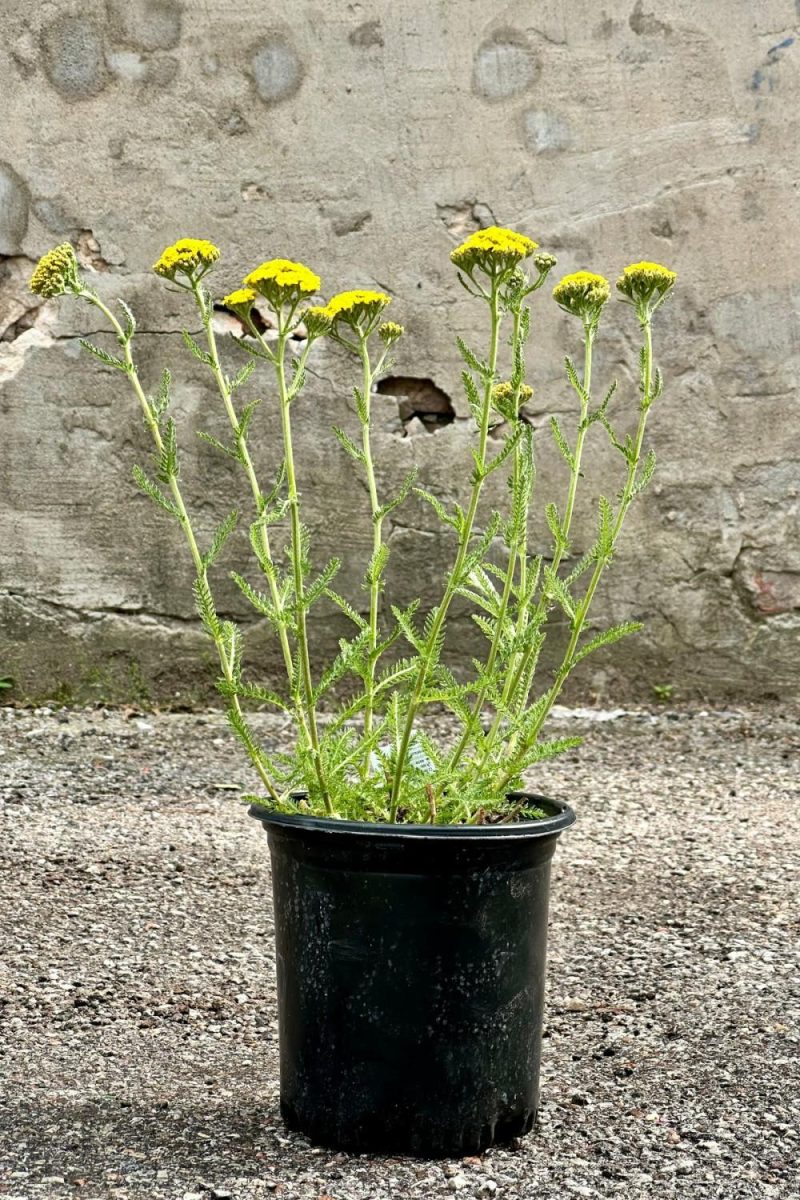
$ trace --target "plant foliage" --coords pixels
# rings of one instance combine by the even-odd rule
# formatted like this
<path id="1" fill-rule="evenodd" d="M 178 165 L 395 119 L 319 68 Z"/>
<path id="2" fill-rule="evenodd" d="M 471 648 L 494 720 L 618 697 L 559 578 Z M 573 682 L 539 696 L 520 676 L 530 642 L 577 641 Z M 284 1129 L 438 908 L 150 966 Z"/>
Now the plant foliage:
<path id="1" fill-rule="evenodd" d="M 523 788 L 526 771 L 577 744 L 577 738 L 546 738 L 546 721 L 571 671 L 587 657 L 639 630 L 635 620 L 592 631 L 589 608 L 615 551 L 628 508 L 653 475 L 655 456 L 643 447 L 647 414 L 664 387 L 652 355 L 651 319 L 674 283 L 674 274 L 652 262 L 627 267 L 617 286 L 638 317 L 642 332 L 637 426 L 624 433 L 612 413 L 615 383 L 594 402 L 591 354 L 611 286 L 600 276 L 580 271 L 561 280 L 552 294 L 582 326 L 583 364 L 565 358 L 566 379 L 577 407 L 573 429 L 554 415 L 549 422 L 554 449 L 564 463 L 564 494 L 541 505 L 551 545 L 545 554 L 532 555 L 528 536 L 535 490 L 534 431 L 524 412 L 531 303 L 556 261 L 520 234 L 497 229 L 478 232 L 452 253 L 463 286 L 487 312 L 487 345 L 478 349 L 457 338 L 466 403 L 475 429 L 466 506 L 429 491 L 411 471 L 393 493 L 379 488 L 372 446 L 374 388 L 403 329 L 381 318 L 390 297 L 366 290 L 341 293 L 325 306 L 307 307 L 320 281 L 303 265 L 275 259 L 250 274 L 244 286 L 221 301 L 245 323 L 248 362 L 229 375 L 217 347 L 213 321 L 215 299 L 204 280 L 220 255 L 212 243 L 185 238 L 163 252 L 155 269 L 193 301 L 200 328 L 182 335 L 187 351 L 211 373 L 228 432 L 199 434 L 212 450 L 236 461 L 252 496 L 251 518 L 232 510 L 215 529 L 198 532 L 181 491 L 179 427 L 171 411 L 171 373 L 165 370 L 155 395 L 144 392 L 134 356 L 135 319 L 121 300 L 122 322 L 84 282 L 68 245 L 44 257 L 31 284 L 45 296 L 70 291 L 102 311 L 116 336 L 114 352 L 85 341 L 81 344 L 104 366 L 126 374 L 143 413 L 154 451 L 148 467 L 133 467 L 137 486 L 178 525 L 193 561 L 196 611 L 220 661 L 217 689 L 225 701 L 229 723 L 250 758 L 268 804 L 283 810 L 380 821 L 455 823 L 514 818 L 523 810 L 505 798 Z M 309 530 L 304 523 L 291 426 L 315 343 L 324 337 L 338 343 L 358 366 L 351 400 L 357 437 L 337 425 L 332 432 L 364 485 L 372 538 L 358 594 L 355 580 L 339 581 L 341 562 L 315 563 Z M 437 606 L 424 613 L 418 600 L 402 608 L 387 595 L 391 524 L 411 494 L 430 506 L 455 543 Z M 253 565 L 230 575 L 258 618 L 265 621 L 280 645 L 285 675 L 284 685 L 258 679 L 246 662 L 243 629 L 218 613 L 212 581 L 240 527 L 248 532 Z M 612 499 L 598 495 L 594 539 L 577 555 L 573 520 L 587 437 L 606 436 L 624 461 L 620 492 Z M 269 373 L 282 431 L 281 459 L 275 478 L 262 486 L 250 451 L 260 397 L 239 400 L 260 367 Z M 456 597 L 467 605 L 486 646 L 468 681 L 456 678 L 444 661 L 449 611 Z M 308 637 L 309 615 L 318 605 L 343 614 L 351 628 L 330 662 L 312 665 Z M 254 704 L 289 716 L 297 737 L 292 754 L 273 753 L 256 738 L 248 714 Z M 434 705 L 451 713 L 459 733 L 443 745 L 429 735 L 421 718 Z M 537 669 L 544 644 L 556 627 L 563 643 L 557 668 L 540 684 Z M 486 510 L 485 481 L 498 473 L 508 481 L 504 511 Z M 271 309 L 272 340 L 252 317 L 257 299 Z M 300 336 L 300 354 L 289 357 Z"/>

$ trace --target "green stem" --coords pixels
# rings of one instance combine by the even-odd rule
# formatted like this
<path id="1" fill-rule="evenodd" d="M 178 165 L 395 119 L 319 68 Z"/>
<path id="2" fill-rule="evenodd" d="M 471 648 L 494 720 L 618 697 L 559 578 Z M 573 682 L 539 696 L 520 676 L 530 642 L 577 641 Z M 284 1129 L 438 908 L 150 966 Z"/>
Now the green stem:
<path id="1" fill-rule="evenodd" d="M 230 388 L 220 362 L 212 320 L 213 310 L 203 291 L 199 281 L 192 282 L 192 290 L 203 321 L 211 363 L 211 368 L 232 429 L 235 435 L 237 451 L 247 476 L 258 515 L 260 516 L 263 497 L 245 439 L 242 435 L 240 424 L 232 401 Z M 278 622 L 279 637 L 290 691 L 304 728 L 302 712 L 298 707 L 294 675 L 294 665 L 286 627 L 279 619 L 283 611 L 283 601 L 274 574 L 267 572 L 267 579 Z M 272 564 L 272 557 L 268 531 L 263 522 L 259 522 L 259 534 L 264 558 Z"/>
<path id="2" fill-rule="evenodd" d="M 362 448 L 370 501 L 370 507 L 373 530 L 372 563 L 376 563 L 382 544 L 383 518 L 378 515 L 380 508 L 370 438 L 371 397 L 373 378 L 370 361 L 367 336 L 361 334 L 359 352 L 362 363 L 362 390 L 365 419 L 362 423 Z M 369 631 L 369 660 L 366 684 L 366 701 L 364 717 L 364 736 L 368 738 L 372 731 L 374 711 L 374 690 L 376 667 L 376 651 L 378 640 L 378 625 L 381 583 L 374 573 L 370 581 Z M 370 753 L 368 749 L 362 777 L 366 778 L 370 772 Z"/>
<path id="3" fill-rule="evenodd" d="M 461 575 L 468 552 L 484 478 L 482 470 L 485 466 L 491 406 L 491 395 L 494 384 L 498 353 L 500 325 L 499 296 L 499 280 L 495 277 L 492 281 L 492 289 L 489 299 L 491 318 L 490 350 L 480 423 L 479 454 L 480 469 L 476 470 L 470 501 L 461 532 L 456 559 L 447 581 L 443 597 L 436 611 L 428 640 L 428 647 L 435 647 L 441 633 L 452 600 L 461 581 Z M 430 654 L 424 653 L 408 708 L 395 762 L 390 801 L 390 821 L 396 821 L 403 770 L 415 718 L 420 705 L 430 666 Z"/>
<path id="4" fill-rule="evenodd" d="M 515 541 L 510 547 L 499 611 L 489 654 L 485 666 L 485 680 L 478 692 L 472 710 L 472 719 L 465 727 L 448 765 L 448 770 L 454 770 L 471 738 L 471 732 L 480 716 L 486 699 L 488 685 L 498 654 L 511 595 L 518 555 L 520 559 L 521 588 L 524 584 L 525 559 L 527 538 L 527 524 L 526 520 L 523 535 L 525 545 Z M 512 361 L 516 361 L 517 348 L 522 314 L 521 306 L 514 311 L 512 338 Z M 512 469 L 512 496 L 516 495 L 519 481 L 520 463 L 520 452 L 518 443 L 513 452 Z M 514 399 L 516 409 L 519 403 L 519 387 Z"/>
<path id="5" fill-rule="evenodd" d="M 628 462 L 628 470 L 610 540 L 610 547 L 606 555 L 598 558 L 586 592 L 575 614 L 570 639 L 543 708 L 521 751 L 535 745 L 538 736 L 574 665 L 573 660 L 590 607 L 603 573 L 612 556 L 614 547 L 633 497 L 651 400 L 652 380 L 652 334 L 650 316 L 642 321 L 645 338 L 645 364 L 643 394 L 636 437 Z M 517 771 L 513 770 L 502 773 L 496 783 L 497 790 L 505 786 Z"/>
<path id="6" fill-rule="evenodd" d="M 596 328 L 587 322 L 584 327 L 584 369 L 582 385 L 585 396 L 581 396 L 581 414 L 573 459 L 565 511 L 562 523 L 563 539 L 556 545 L 552 562 L 552 570 L 557 571 L 567 548 L 574 510 L 585 439 L 588 431 L 587 419 L 592 375 L 592 349 Z M 530 670 L 533 658 L 539 651 L 534 646 L 523 653 L 517 665 L 511 664 L 503 691 L 501 705 L 497 712 L 484 744 L 479 770 L 486 764 L 492 752 L 503 721 L 503 712 Z M 548 594 L 544 586 L 533 617 L 534 621 L 540 620 L 548 608 Z M 520 702 L 520 711 L 527 703 L 527 688 Z"/>
<path id="7" fill-rule="evenodd" d="M 163 441 L 158 424 L 141 383 L 130 347 L 130 339 L 126 337 L 121 325 L 111 310 L 92 291 L 86 290 L 80 294 L 103 313 L 115 331 L 124 358 L 126 373 L 138 399 L 158 453 L 163 452 Z M 169 486 L 190 551 L 198 579 L 208 588 L 208 577 L 176 475 L 170 475 Z M 228 684 L 234 685 L 233 665 L 230 660 L 221 637 L 212 634 L 224 676 Z M 251 753 L 250 758 L 265 787 L 276 804 L 280 803 L 280 797 L 260 759 Z M 244 715 L 237 695 L 232 694 L 229 698 L 232 706 L 244 724 Z"/>
<path id="8" fill-rule="evenodd" d="M 553 569 L 557 570 L 568 547 L 568 540 L 574 509 L 584 444 L 588 430 L 587 418 L 589 401 L 591 390 L 592 362 L 592 350 L 596 329 L 594 325 L 585 325 L 583 392 L 586 395 L 581 397 L 581 417 L 574 455 L 574 469 L 571 474 L 570 484 L 564 518 L 562 524 L 564 539 L 557 547 L 553 562 Z"/>
<path id="9" fill-rule="evenodd" d="M 305 717 L 314 765 L 326 812 L 332 816 L 333 808 L 322 770 L 313 683 L 311 673 L 306 614 L 304 603 L 303 557 L 302 532 L 293 449 L 291 421 L 289 410 L 291 399 L 285 375 L 285 350 L 289 332 L 288 321 L 280 325 L 275 366 L 279 395 L 282 433 L 285 453 L 287 486 L 291 531 L 291 553 L 296 613 L 296 633 L 305 707 Z"/>

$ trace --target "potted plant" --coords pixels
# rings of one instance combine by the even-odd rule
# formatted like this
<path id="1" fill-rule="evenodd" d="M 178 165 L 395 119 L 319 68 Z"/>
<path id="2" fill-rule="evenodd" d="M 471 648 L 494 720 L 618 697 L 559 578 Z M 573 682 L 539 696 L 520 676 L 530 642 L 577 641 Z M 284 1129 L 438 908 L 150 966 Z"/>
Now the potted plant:
<path id="1" fill-rule="evenodd" d="M 260 781 L 262 794 L 247 798 L 269 837 L 273 869 L 278 971 L 282 1112 L 288 1125 L 331 1147 L 436 1155 L 471 1154 L 531 1128 L 537 1107 L 550 863 L 559 834 L 575 820 L 568 805 L 525 791 L 524 776 L 537 763 L 577 744 L 578 738 L 543 739 L 547 718 L 570 672 L 592 652 L 637 630 L 633 621 L 596 633 L 588 629 L 590 606 L 614 552 L 627 512 L 652 475 L 655 457 L 643 449 L 648 412 L 663 388 L 652 354 L 651 317 L 672 291 L 676 274 L 655 263 L 625 267 L 616 288 L 637 316 L 642 332 L 638 420 L 634 431 L 621 435 L 609 415 L 614 386 L 596 403 L 592 391 L 592 350 L 611 290 L 607 279 L 585 270 L 564 277 L 552 295 L 582 331 L 583 369 L 566 359 L 567 377 L 577 399 L 578 422 L 571 438 L 552 417 L 553 440 L 566 465 L 565 499 L 544 506 L 553 549 L 533 555 L 528 542 L 534 478 L 533 429 L 522 408 L 532 392 L 525 379 L 531 303 L 556 263 L 526 235 L 494 227 L 473 234 L 450 254 L 460 283 L 487 312 L 488 346 L 481 351 L 459 340 L 465 393 L 475 430 L 468 503 L 447 503 L 409 475 L 394 496 L 379 493 L 371 438 L 375 388 L 404 329 L 385 317 L 391 297 L 374 290 L 347 291 L 313 305 L 321 280 L 303 264 L 275 258 L 256 268 L 220 302 L 242 320 L 247 361 L 234 375 L 224 367 L 214 333 L 214 300 L 207 281 L 220 253 L 209 240 L 182 238 L 163 252 L 153 269 L 196 306 L 202 328 L 201 342 L 184 332 L 186 347 L 210 371 L 231 432 L 226 441 L 201 435 L 242 469 L 254 502 L 249 528 L 255 573 L 232 578 L 281 645 L 285 686 L 265 686 L 244 668 L 242 629 L 216 608 L 210 576 L 238 519 L 234 512 L 203 542 L 183 497 L 168 370 L 152 396 L 142 386 L 134 355 L 135 317 L 121 300 L 120 320 L 81 275 L 72 247 L 64 243 L 41 258 L 30 285 L 42 297 L 71 293 L 101 311 L 117 339 L 113 352 L 84 341 L 85 349 L 128 378 L 155 446 L 152 470 L 133 468 L 137 484 L 177 523 L 193 559 L 198 614 L 217 652 L 226 714 Z M 302 396 L 307 361 L 322 338 L 333 339 L 359 367 L 354 399 L 359 438 L 337 427 L 334 434 L 366 485 L 373 538 L 361 608 L 337 581 L 338 560 L 313 568 L 293 444 L 293 416 Z M 455 546 L 437 606 L 423 615 L 417 601 L 401 608 L 386 597 L 387 520 L 413 491 L 449 529 Z M 616 500 L 599 496 L 596 539 L 588 553 L 574 562 L 572 523 L 586 440 L 600 430 L 623 459 L 623 482 Z M 281 467 L 269 484 L 259 480 L 249 447 L 257 422 L 257 401 L 238 398 L 258 365 L 270 371 L 284 439 Z M 470 679 L 455 676 L 442 659 L 448 616 L 455 597 L 468 605 L 487 646 Z M 353 626 L 333 661 L 315 669 L 309 650 L 309 612 L 318 604 L 338 608 Z M 297 736 L 291 754 L 269 754 L 258 742 L 247 713 L 254 703 L 289 715 Z M 537 663 L 555 616 L 568 628 L 558 668 L 537 688 Z M 451 740 L 437 741 L 422 717 L 434 704 L 450 711 L 456 732 Z M 485 513 L 484 484 L 497 471 L 508 478 L 506 509 Z M 287 363 L 290 340 L 300 353 Z"/>

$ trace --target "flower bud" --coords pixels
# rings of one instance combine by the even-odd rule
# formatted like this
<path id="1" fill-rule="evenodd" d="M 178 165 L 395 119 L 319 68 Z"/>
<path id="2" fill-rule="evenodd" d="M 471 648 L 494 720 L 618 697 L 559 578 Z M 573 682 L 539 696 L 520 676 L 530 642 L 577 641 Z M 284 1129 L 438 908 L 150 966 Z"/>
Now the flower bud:
<path id="1" fill-rule="evenodd" d="M 31 291 L 45 298 L 57 297 L 68 291 L 78 291 L 80 287 L 78 275 L 78 266 L 74 250 L 70 243 L 63 243 L 48 252 L 40 258 L 31 278 L 29 285 Z"/>
<path id="2" fill-rule="evenodd" d="M 300 320 L 305 326 L 309 339 L 312 340 L 330 333 L 332 326 L 332 320 L 325 306 L 314 306 L 301 311 Z"/>
<path id="3" fill-rule="evenodd" d="M 626 266 L 615 285 L 625 298 L 638 306 L 649 306 L 654 299 L 659 304 L 674 285 L 677 278 L 677 273 L 657 263 L 643 261 Z"/>
<path id="4" fill-rule="evenodd" d="M 600 312 L 610 296 L 610 285 L 608 280 L 602 276 L 588 271 L 579 271 L 563 277 L 553 290 L 553 297 L 562 309 L 571 314 L 581 317 L 585 323 L 595 323 L 599 318 Z"/>
<path id="5" fill-rule="evenodd" d="M 404 328 L 400 323 L 389 321 L 381 324 L 378 329 L 378 334 L 382 341 L 388 346 L 398 340 L 404 333 Z"/>
<path id="6" fill-rule="evenodd" d="M 495 409 L 506 419 L 516 419 L 520 407 L 532 398 L 535 390 L 529 385 L 522 383 L 515 387 L 511 382 L 507 381 L 495 385 L 492 389 L 492 403 Z"/>
<path id="7" fill-rule="evenodd" d="M 545 275 L 556 266 L 557 260 L 555 256 L 547 252 L 540 252 L 535 254 L 532 261 L 534 266 L 541 275 Z"/>

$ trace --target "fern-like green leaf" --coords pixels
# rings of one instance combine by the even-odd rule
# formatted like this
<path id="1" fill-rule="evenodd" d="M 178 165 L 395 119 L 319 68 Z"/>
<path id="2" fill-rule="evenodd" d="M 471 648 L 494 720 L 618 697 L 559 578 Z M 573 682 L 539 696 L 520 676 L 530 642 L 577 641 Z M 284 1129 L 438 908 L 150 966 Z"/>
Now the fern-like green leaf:
<path id="1" fill-rule="evenodd" d="M 203 566 L 208 571 L 219 555 L 225 543 L 235 527 L 238 519 L 238 512 L 234 509 L 218 526 L 213 536 L 209 549 L 203 557 Z"/>
<path id="2" fill-rule="evenodd" d="M 643 626 L 641 622 L 625 622 L 610 628 L 594 637 L 581 648 L 573 657 L 572 664 L 574 666 L 596 650 L 604 646 L 613 644 L 625 637 L 641 630 Z"/>
<path id="3" fill-rule="evenodd" d="M 323 674 L 321 679 L 314 693 L 314 699 L 317 703 L 351 668 L 360 655 L 368 641 L 370 634 L 369 628 L 362 630 L 351 642 L 341 638 L 339 653 Z"/>
<path id="4" fill-rule="evenodd" d="M 597 421 L 603 421 L 605 417 L 611 399 L 616 391 L 618 381 L 614 380 L 608 389 L 600 406 L 591 412 L 586 418 L 584 424 L 587 428 Z"/>
<path id="5" fill-rule="evenodd" d="M 327 592 L 329 585 L 338 572 L 341 566 L 341 560 L 333 556 L 327 563 L 315 580 L 306 588 L 303 598 L 303 608 L 307 610 L 315 603 L 318 598 Z"/>
<path id="6" fill-rule="evenodd" d="M 582 745 L 583 741 L 581 737 L 574 736 L 556 739 L 547 742 L 539 743 L 529 749 L 515 760 L 514 766 L 516 771 L 520 773 L 541 762 L 578 747 Z"/>
<path id="7" fill-rule="evenodd" d="M 562 525 L 556 505 L 553 503 L 548 503 L 545 508 L 545 514 L 547 522 L 552 534 L 558 551 L 563 551 L 567 544 Z"/>
<path id="8" fill-rule="evenodd" d="M 368 402 L 362 390 L 358 387 L 354 387 L 353 392 L 357 415 L 362 425 L 368 424 Z"/>
<path id="9" fill-rule="evenodd" d="M 178 465 L 177 436 L 175 418 L 169 417 L 163 426 L 162 443 L 158 458 L 157 469 L 157 476 L 161 482 L 167 484 L 179 474 Z"/>
<path id="10" fill-rule="evenodd" d="M 576 367 L 572 359 L 568 355 L 565 358 L 565 367 L 569 382 L 579 397 L 584 408 L 589 402 L 589 397 L 578 376 Z"/>
<path id="11" fill-rule="evenodd" d="M 211 435 L 203 431 L 197 431 L 197 436 L 205 442 L 226 455 L 237 460 L 239 457 L 238 451 L 234 448 L 227 446 Z"/>
<path id="12" fill-rule="evenodd" d="M 122 360 L 106 352 L 86 339 L 81 338 L 78 343 L 101 362 L 110 367 L 124 371 L 128 370 L 127 364 Z"/>
<path id="13" fill-rule="evenodd" d="M 333 430 L 334 434 L 341 445 L 348 455 L 356 461 L 363 465 L 366 461 L 363 450 L 357 446 L 344 430 L 334 425 Z"/>
<path id="14" fill-rule="evenodd" d="M 368 628 L 368 623 L 346 598 L 329 588 L 328 587 L 325 594 L 358 628 L 363 629 Z"/>
<path id="15" fill-rule="evenodd" d="M 420 659 L 416 656 L 412 658 L 400 659 L 384 671 L 376 681 L 375 690 L 376 695 L 395 687 L 400 683 L 412 677 L 419 671 Z"/>
<path id="16" fill-rule="evenodd" d="M 441 501 L 432 493 L 423 488 L 418 487 L 414 487 L 412 491 L 432 507 L 438 518 L 445 524 L 454 529 L 458 529 L 458 524 L 456 518 L 448 513 Z"/>
<path id="17" fill-rule="evenodd" d="M 272 763 L 268 757 L 257 743 L 243 714 L 237 710 L 235 706 L 231 705 L 226 712 L 227 719 L 232 729 L 244 746 L 252 762 L 258 765 L 269 775 L 274 774 Z"/>
<path id="18" fill-rule="evenodd" d="M 238 422 L 238 437 L 242 443 L 247 438 L 254 413 L 262 401 L 260 397 L 249 402 L 243 409 Z M 244 465 L 244 455 L 240 454 L 240 458 Z"/>
<path id="19" fill-rule="evenodd" d="M 133 466 L 133 473 L 134 480 L 142 491 L 146 494 L 160 507 L 172 515 L 180 519 L 180 513 L 176 505 L 168 499 L 158 486 L 152 482 L 142 469 L 138 466 Z"/>
<path id="20" fill-rule="evenodd" d="M 571 472 L 575 472 L 576 466 L 574 455 L 570 449 L 557 418 L 554 414 L 550 419 L 550 428 L 555 442 L 559 450 L 570 469 Z"/>
<path id="21" fill-rule="evenodd" d="M 209 634 L 216 639 L 221 635 L 221 625 L 217 615 L 210 589 L 206 577 L 198 577 L 193 584 L 193 588 L 197 610 L 204 627 Z"/>
<path id="22" fill-rule="evenodd" d="M 479 394 L 477 386 L 472 376 L 467 370 L 462 373 L 462 381 L 466 397 L 470 410 L 471 414 L 476 422 L 480 422 L 482 413 L 483 403 Z"/>
<path id="23" fill-rule="evenodd" d="M 580 559 L 569 573 L 564 579 L 565 586 L 569 588 L 596 562 L 598 554 L 598 549 L 596 545 Z"/>
<path id="24" fill-rule="evenodd" d="M 412 647 L 420 653 L 422 653 L 423 641 L 421 636 L 413 623 L 413 613 L 418 605 L 416 603 L 413 607 L 413 611 L 403 610 L 393 605 L 391 609 L 397 623 L 406 639 Z"/>
<path id="25" fill-rule="evenodd" d="M 494 642 L 495 632 L 495 625 L 480 614 L 476 613 L 471 613 L 471 618 L 484 634 L 491 646 Z"/>
<path id="26" fill-rule="evenodd" d="M 483 378 L 490 377 L 492 372 L 488 365 L 478 358 L 461 337 L 457 337 L 456 340 L 459 351 L 468 368 Z"/>
<path id="27" fill-rule="evenodd" d="M 368 588 L 380 582 L 384 573 L 389 557 L 389 548 L 387 544 L 381 543 L 371 557 L 365 575 L 365 585 Z"/>
<path id="28" fill-rule="evenodd" d="M 271 600 L 267 595 L 256 589 L 236 571 L 230 573 L 230 577 L 236 584 L 239 589 L 257 611 L 272 621 L 276 619 L 275 609 Z"/>
<path id="29" fill-rule="evenodd" d="M 231 394 L 244 385 L 250 377 L 255 369 L 255 361 L 251 358 L 238 370 L 235 376 L 228 380 L 228 390 Z"/>
<path id="30" fill-rule="evenodd" d="M 158 390 L 154 396 L 149 399 L 149 403 L 151 411 L 156 420 L 160 422 L 160 418 L 169 406 L 171 398 L 171 382 L 172 378 L 170 370 L 166 368 L 162 371 Z"/>
<path id="31" fill-rule="evenodd" d="M 487 476 L 495 471 L 506 462 L 508 458 L 512 455 L 520 440 L 522 425 L 517 425 L 510 435 L 505 439 L 502 447 L 498 454 L 486 462 L 484 468 L 484 476 Z"/>
<path id="32" fill-rule="evenodd" d="M 599 514 L 598 523 L 598 557 L 606 558 L 612 553 L 615 516 L 613 506 L 607 498 L 601 495 L 598 501 Z"/>
<path id="33" fill-rule="evenodd" d="M 546 591 L 551 598 L 557 602 L 569 619 L 573 621 L 575 617 L 575 610 L 573 600 L 567 587 L 555 571 L 548 564 L 544 571 Z"/>
<path id="34" fill-rule="evenodd" d="M 377 522 L 387 516 L 403 503 L 409 494 L 415 482 L 418 472 L 417 467 L 408 472 L 404 479 L 399 491 L 395 498 L 383 504 L 373 515 L 373 522 Z"/>
<path id="35" fill-rule="evenodd" d="M 649 450 L 642 467 L 640 476 L 635 485 L 632 494 L 634 496 L 640 494 L 647 486 L 652 478 L 656 465 L 656 458 L 653 450 Z"/>
<path id="36" fill-rule="evenodd" d="M 283 698 L 271 690 L 260 685 L 240 681 L 232 683 L 223 678 L 217 681 L 217 689 L 222 695 L 230 697 L 237 696 L 241 699 L 245 699 L 267 704 L 281 711 L 289 713 L 293 710 Z"/>
<path id="37" fill-rule="evenodd" d="M 600 415 L 599 419 L 605 430 L 613 447 L 627 459 L 627 449 L 618 438 L 613 427 L 608 419 L 605 415 Z"/>
<path id="38" fill-rule="evenodd" d="M 192 355 L 207 366 L 212 367 L 214 364 L 211 355 L 203 350 L 188 331 L 183 329 L 182 334 L 184 342 Z"/>

